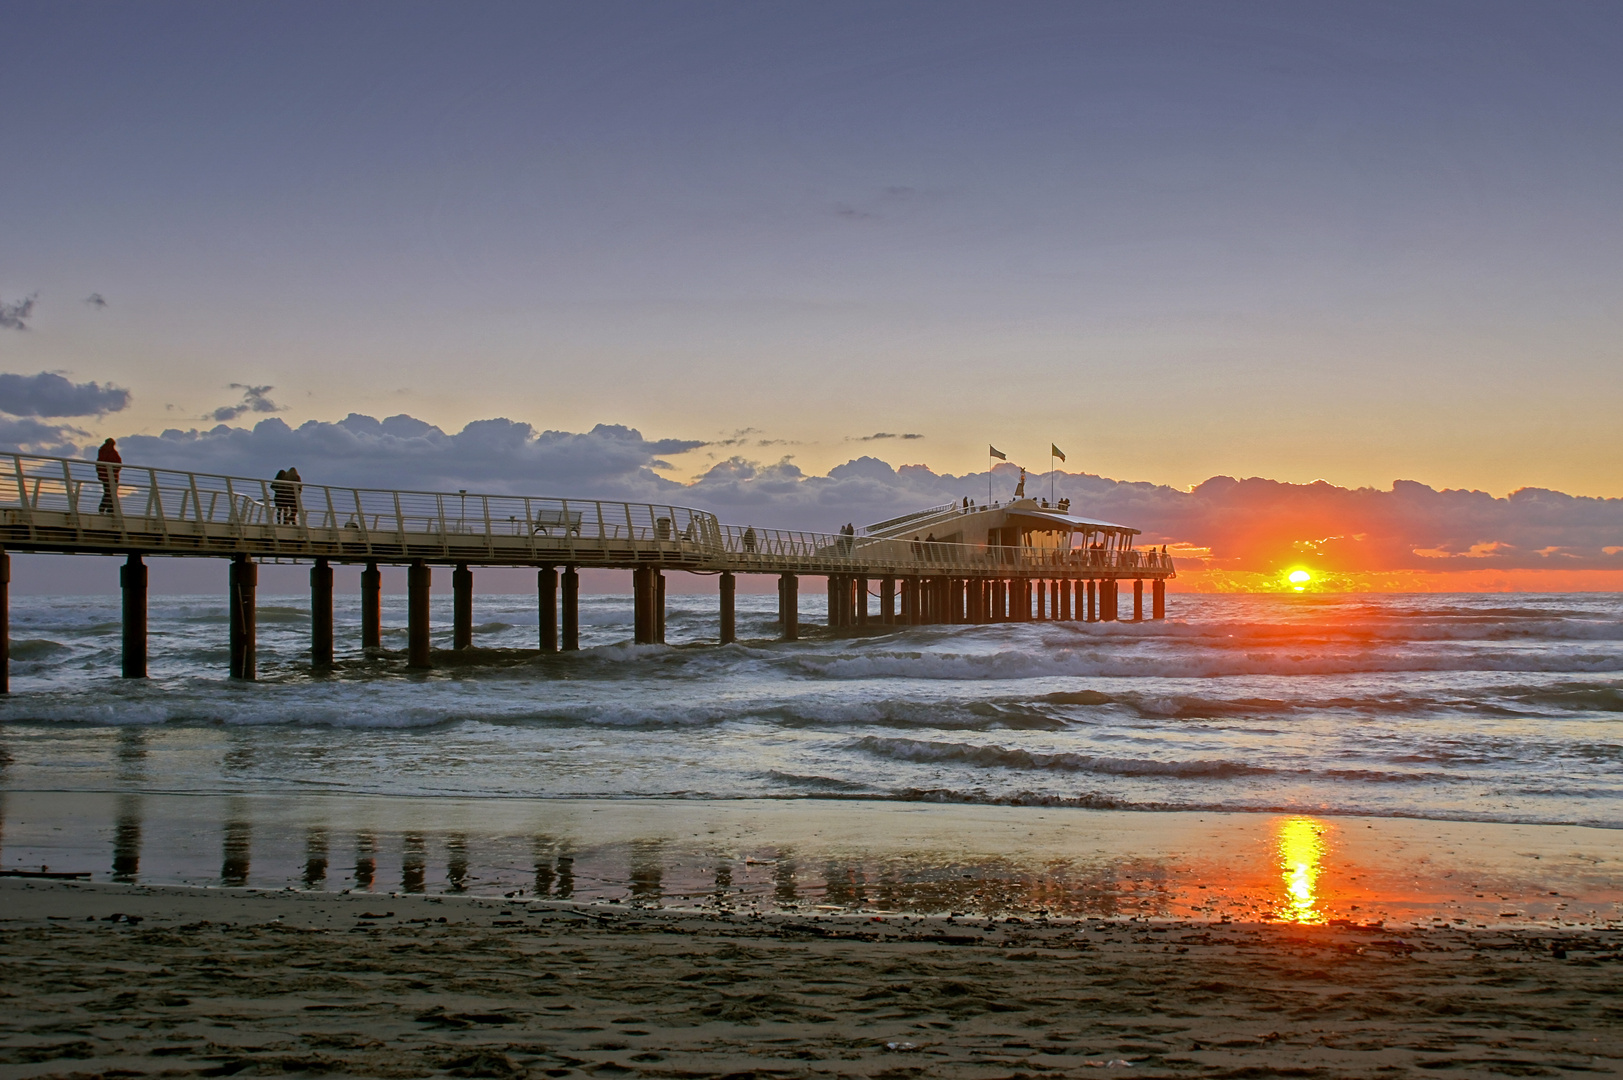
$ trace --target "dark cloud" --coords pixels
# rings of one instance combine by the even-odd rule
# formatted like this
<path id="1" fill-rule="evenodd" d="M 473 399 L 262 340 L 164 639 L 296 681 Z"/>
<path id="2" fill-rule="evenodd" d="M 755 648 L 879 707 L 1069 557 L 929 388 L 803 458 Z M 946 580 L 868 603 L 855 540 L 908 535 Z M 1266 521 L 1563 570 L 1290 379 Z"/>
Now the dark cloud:
<path id="1" fill-rule="evenodd" d="M 16 416 L 57 417 L 99 416 L 123 410 L 130 403 L 130 390 L 91 382 L 75 384 L 58 373 L 42 372 L 34 375 L 0 374 L 0 411 Z"/>
<path id="2" fill-rule="evenodd" d="M 9 451 L 60 457 L 79 457 L 81 441 L 89 436 L 88 432 L 72 426 L 47 424 L 32 418 L 15 419 L 8 417 L 0 417 L 0 448 Z"/>
<path id="3" fill-rule="evenodd" d="M 282 411 L 283 407 L 277 405 L 267 396 L 274 386 L 255 386 L 233 383 L 228 388 L 243 391 L 242 400 L 236 404 L 217 408 L 202 418 L 222 423 L 228 422 L 249 413 L 271 413 Z"/>
<path id="4" fill-rule="evenodd" d="M 860 437 L 855 440 L 864 442 L 896 439 L 905 440 L 915 440 L 924 439 L 924 435 L 916 433 L 899 433 L 879 432 L 866 436 Z"/>
<path id="5" fill-rule="evenodd" d="M 105 308 L 109 305 L 104 297 L 98 293 L 91 293 L 84 301 L 86 304 L 99 309 Z"/>
<path id="6" fill-rule="evenodd" d="M 20 300 L 9 303 L 0 300 L 0 328 L 27 331 L 27 321 L 32 315 L 37 298 L 37 293 Z"/>

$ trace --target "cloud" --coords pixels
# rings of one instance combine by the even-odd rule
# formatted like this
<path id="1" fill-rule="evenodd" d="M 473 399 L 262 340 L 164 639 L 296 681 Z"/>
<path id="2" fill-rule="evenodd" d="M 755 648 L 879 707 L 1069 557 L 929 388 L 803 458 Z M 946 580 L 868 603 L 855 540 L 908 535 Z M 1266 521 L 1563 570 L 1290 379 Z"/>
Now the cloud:
<path id="1" fill-rule="evenodd" d="M 253 386 L 244 384 L 232 383 L 229 388 L 243 391 L 243 398 L 239 403 L 214 409 L 211 413 L 204 415 L 203 419 L 211 419 L 217 422 L 224 423 L 238 418 L 248 413 L 272 413 L 284 410 L 267 396 L 274 386 Z"/>
<path id="2" fill-rule="evenodd" d="M 46 424 L 31 418 L 14 419 L 9 417 L 0 417 L 0 448 L 11 451 L 57 457 L 79 457 L 79 442 L 89 436 L 88 432 L 72 426 Z"/>
<path id="3" fill-rule="evenodd" d="M 55 417 L 99 416 L 125 409 L 130 402 L 130 391 L 109 384 L 104 385 L 93 382 L 74 384 L 59 373 L 43 372 L 34 375 L 0 374 L 0 411 L 16 416 Z"/>
<path id="4" fill-rule="evenodd" d="M 84 303 L 93 307 L 100 309 L 108 307 L 108 303 L 104 297 L 98 293 L 93 293 L 84 299 Z"/>
<path id="5" fill-rule="evenodd" d="M 867 436 L 859 437 L 855 441 L 865 442 L 896 439 L 905 440 L 915 440 L 924 439 L 924 435 L 916 433 L 907 433 L 901 434 L 885 432 L 879 432 Z"/>
<path id="6" fill-rule="evenodd" d="M 531 425 L 502 418 L 474 421 L 455 434 L 403 413 L 382 419 L 354 413 L 339 422 L 310 421 L 294 428 L 278 417 L 265 419 L 248 429 L 221 424 L 208 430 L 168 430 L 159 435 L 130 435 L 118 440 L 127 463 L 255 477 L 272 475 L 279 469 L 296 465 L 307 482 L 364 487 L 566 496 L 588 498 L 670 501 L 682 486 L 653 472 L 663 458 L 706 445 L 698 440 L 646 439 L 637 430 L 617 425 L 598 425 L 588 432 L 536 431 Z"/>
<path id="7" fill-rule="evenodd" d="M 37 298 L 37 292 L 21 300 L 8 303 L 0 300 L 0 328 L 24 331 L 28 329 L 26 321 L 31 317 Z"/>
<path id="8" fill-rule="evenodd" d="M 904 511 L 968 498 L 1009 497 L 1020 471 L 1003 462 L 989 473 L 941 474 L 924 465 L 894 466 L 872 455 L 859 456 L 820 475 L 808 475 L 788 457 L 763 462 L 735 453 L 683 485 L 656 473 L 666 458 L 712 444 L 697 440 L 645 438 L 636 428 L 601 424 L 585 432 L 545 431 L 505 418 L 476 421 L 453 434 L 405 414 L 384 418 L 353 414 L 336 423 L 311 421 L 294 428 L 276 416 L 246 428 L 228 426 L 121 438 L 126 462 L 264 478 L 292 464 L 309 482 L 353 486 L 664 502 L 708 509 L 730 523 L 831 532 L 846 522 L 875 522 Z M 1438 490 L 1410 481 L 1395 481 L 1390 490 L 1215 477 L 1189 490 L 1062 471 L 1055 476 L 1056 496 L 1071 499 L 1073 513 L 1140 528 L 1142 544 L 1167 544 L 1188 564 L 1223 570 L 1270 572 L 1303 560 L 1326 572 L 1616 568 L 1623 549 L 1623 499 L 1582 498 L 1542 489 L 1522 489 L 1500 499 L 1478 491 Z M 13 445 L 27 438 L 42 446 L 64 430 L 38 426 L 2 432 Z"/>

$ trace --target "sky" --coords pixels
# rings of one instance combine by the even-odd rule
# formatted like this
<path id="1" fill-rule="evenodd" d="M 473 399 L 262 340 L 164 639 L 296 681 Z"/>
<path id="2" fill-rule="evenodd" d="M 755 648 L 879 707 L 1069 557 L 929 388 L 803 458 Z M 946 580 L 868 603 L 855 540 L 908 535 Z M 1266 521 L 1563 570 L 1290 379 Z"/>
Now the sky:
<path id="1" fill-rule="evenodd" d="M 108 435 L 157 464 L 220 471 L 298 466 L 307 480 L 685 500 L 775 525 L 832 528 L 896 501 L 985 490 L 988 443 L 1036 471 L 1060 445 L 1075 491 L 1227 573 L 1266 573 L 1303 550 L 1348 573 L 1610 572 L 1623 541 L 1623 310 L 1623 8 L 1607 3 L 1086 3 L 98 4 L 0 3 L 0 444 L 77 454 Z"/>

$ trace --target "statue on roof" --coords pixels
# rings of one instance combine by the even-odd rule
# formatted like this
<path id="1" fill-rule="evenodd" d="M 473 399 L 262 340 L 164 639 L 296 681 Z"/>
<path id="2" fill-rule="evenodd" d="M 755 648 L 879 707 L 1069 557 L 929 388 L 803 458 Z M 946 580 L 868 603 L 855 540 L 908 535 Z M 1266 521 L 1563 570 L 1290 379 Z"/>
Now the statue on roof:
<path id="1" fill-rule="evenodd" d="M 1019 499 L 1025 497 L 1026 470 L 1022 467 L 1020 470 L 1020 475 L 1018 483 L 1014 493 L 1014 498 Z"/>

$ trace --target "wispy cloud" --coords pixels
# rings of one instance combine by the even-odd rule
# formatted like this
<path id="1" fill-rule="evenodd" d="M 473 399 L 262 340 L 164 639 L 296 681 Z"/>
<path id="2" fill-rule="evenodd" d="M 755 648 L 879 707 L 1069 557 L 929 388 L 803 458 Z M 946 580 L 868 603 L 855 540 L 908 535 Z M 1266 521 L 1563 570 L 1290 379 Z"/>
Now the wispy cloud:
<path id="1" fill-rule="evenodd" d="M 924 439 L 924 435 L 917 433 L 902 433 L 879 432 L 866 436 L 852 438 L 848 437 L 847 441 L 854 441 L 867 442 L 887 440 L 915 440 Z"/>
<path id="2" fill-rule="evenodd" d="M 8 303 L 0 300 L 0 328 L 22 331 L 28 330 L 27 320 L 31 318 L 37 299 L 37 294 L 33 294 L 21 300 Z"/>
<path id="3" fill-rule="evenodd" d="M 128 406 L 131 395 L 129 390 L 96 382 L 74 383 L 59 373 L 42 372 L 34 375 L 0 374 L 0 411 L 16 416 L 47 417 L 99 416 L 123 410 Z"/>
<path id="4" fill-rule="evenodd" d="M 283 411 L 283 407 L 278 405 L 267 396 L 274 386 L 261 386 L 233 383 L 228 388 L 243 391 L 242 400 L 237 404 L 217 408 L 201 418 L 223 423 L 229 422 L 249 413 L 272 413 Z"/>
<path id="5" fill-rule="evenodd" d="M 107 300 L 99 293 L 93 293 L 84 299 L 84 303 L 90 306 L 100 309 L 106 308 L 108 304 Z"/>

